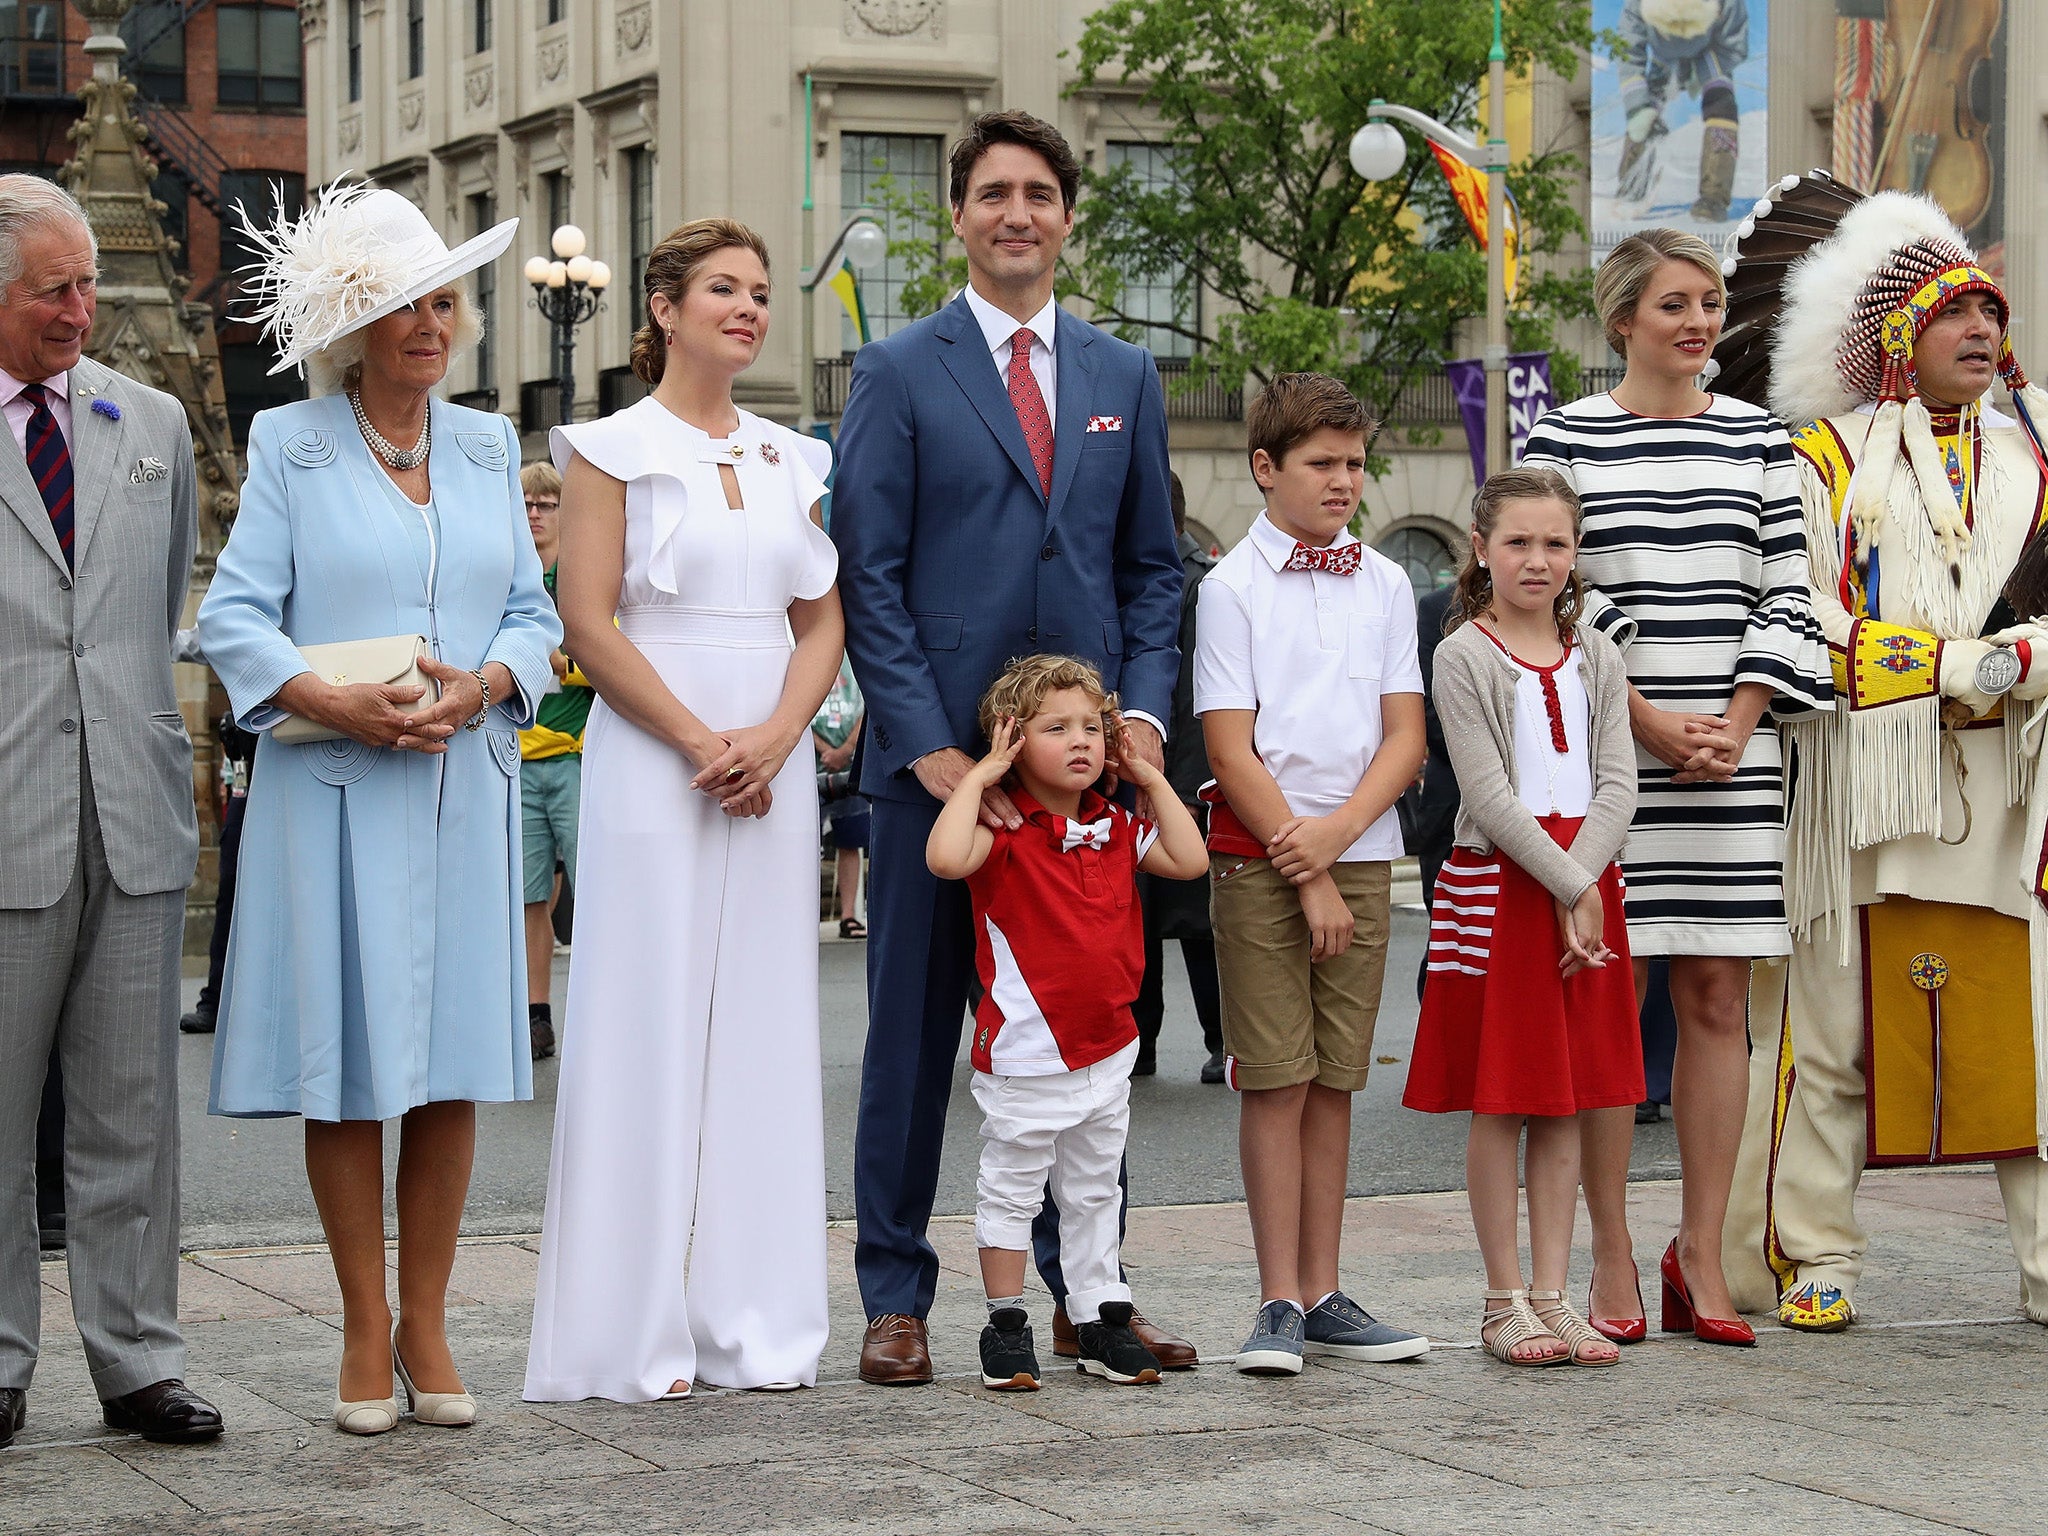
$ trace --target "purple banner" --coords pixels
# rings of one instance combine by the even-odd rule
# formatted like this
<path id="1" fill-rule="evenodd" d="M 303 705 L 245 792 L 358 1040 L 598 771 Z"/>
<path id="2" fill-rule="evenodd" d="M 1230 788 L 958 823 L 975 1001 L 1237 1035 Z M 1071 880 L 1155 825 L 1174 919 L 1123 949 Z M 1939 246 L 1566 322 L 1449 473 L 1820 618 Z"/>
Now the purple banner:
<path id="1" fill-rule="evenodd" d="M 1509 463 L 1519 464 L 1532 426 L 1554 405 L 1548 352 L 1510 354 L 1506 379 L 1509 422 Z M 1467 437 L 1476 486 L 1485 479 L 1486 405 L 1486 381 L 1482 359 L 1458 359 L 1445 364 Z"/>

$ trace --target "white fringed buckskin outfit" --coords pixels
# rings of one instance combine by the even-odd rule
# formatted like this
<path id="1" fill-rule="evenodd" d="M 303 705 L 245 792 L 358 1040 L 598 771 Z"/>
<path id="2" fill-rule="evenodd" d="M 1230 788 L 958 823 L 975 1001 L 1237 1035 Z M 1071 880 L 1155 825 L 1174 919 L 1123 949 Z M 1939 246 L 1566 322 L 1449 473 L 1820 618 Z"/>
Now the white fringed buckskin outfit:
<path id="1" fill-rule="evenodd" d="M 1819 174 L 1785 182 L 1743 227 L 1733 270 L 1723 386 L 1762 390 L 1795 432 L 1816 611 L 1833 659 L 1838 709 L 1790 728 L 1797 770 L 1788 831 L 1785 897 L 1795 943 L 1789 966 L 1759 969 L 1753 991 L 1751 1104 L 1727 1231 L 1726 1271 L 1738 1305 L 1816 1332 L 1848 1325 L 1867 1243 L 1853 1206 L 1862 1167 L 1995 1161 L 2028 1317 L 2048 1323 L 2048 1089 L 2039 1070 L 2048 988 L 2048 917 L 2039 888 L 2046 797 L 2034 794 L 2048 671 L 2043 634 L 2004 598 L 2014 567 L 2043 522 L 2044 476 L 2036 423 L 2048 421 L 2048 403 L 2001 344 L 1999 362 L 2017 417 L 1978 399 L 1946 413 L 1916 398 L 1912 351 L 1933 316 L 1967 292 L 1991 294 L 2010 328 L 2005 300 L 1953 226 L 1928 199 L 1890 192 L 1864 200 Z M 1741 268 L 1754 259 L 1766 276 L 1745 286 Z"/>

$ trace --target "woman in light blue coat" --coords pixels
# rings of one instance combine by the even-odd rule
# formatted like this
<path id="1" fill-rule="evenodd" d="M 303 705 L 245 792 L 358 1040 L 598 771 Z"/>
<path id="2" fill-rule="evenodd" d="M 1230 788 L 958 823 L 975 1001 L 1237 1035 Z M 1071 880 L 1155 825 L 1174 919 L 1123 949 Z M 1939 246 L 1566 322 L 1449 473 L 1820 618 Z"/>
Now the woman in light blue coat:
<path id="1" fill-rule="evenodd" d="M 459 278 L 505 248 L 512 222 L 450 253 L 413 204 L 391 192 L 331 191 L 304 218 L 258 232 L 267 260 L 256 287 L 287 365 L 309 361 L 317 397 L 257 416 L 239 514 L 198 619 L 202 644 L 245 728 L 262 733 L 244 827 L 238 894 L 221 995 L 210 1105 L 218 1115 L 305 1117 L 307 1170 L 343 1292 L 345 1332 L 335 1422 L 352 1433 L 377 1433 L 398 1423 L 394 1370 L 420 1422 L 466 1424 L 476 1413 L 448 1350 L 442 1313 L 474 1148 L 475 1102 L 531 1098 L 522 929 L 517 728 L 530 723 L 561 634 L 523 515 L 516 436 L 507 420 L 430 398 L 453 353 L 476 339 L 479 324 Z M 433 689 L 315 673 L 298 647 L 417 634 L 429 642 L 420 664 Z M 396 1185 L 400 1245 L 396 1328 L 385 1292 L 381 1121 L 403 1117 Z M 328 741 L 289 745 L 269 733 L 292 715 L 337 733 Z"/>

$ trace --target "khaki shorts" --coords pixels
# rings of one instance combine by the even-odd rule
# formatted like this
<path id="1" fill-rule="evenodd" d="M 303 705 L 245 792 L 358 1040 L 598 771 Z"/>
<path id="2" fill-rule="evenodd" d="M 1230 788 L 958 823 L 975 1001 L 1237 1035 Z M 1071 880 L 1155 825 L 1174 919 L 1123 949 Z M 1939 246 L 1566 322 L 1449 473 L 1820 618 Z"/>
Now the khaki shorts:
<path id="1" fill-rule="evenodd" d="M 1330 872 L 1355 919 L 1353 943 L 1339 957 L 1311 964 L 1311 934 L 1295 887 L 1263 860 L 1212 855 L 1211 913 L 1222 1000 L 1222 1025 L 1226 1052 L 1235 1060 L 1234 1085 L 1243 1090 L 1278 1089 L 1312 1081 L 1339 1092 L 1362 1090 L 1367 1080 L 1389 936 L 1391 866 L 1384 860 L 1333 864 Z"/>

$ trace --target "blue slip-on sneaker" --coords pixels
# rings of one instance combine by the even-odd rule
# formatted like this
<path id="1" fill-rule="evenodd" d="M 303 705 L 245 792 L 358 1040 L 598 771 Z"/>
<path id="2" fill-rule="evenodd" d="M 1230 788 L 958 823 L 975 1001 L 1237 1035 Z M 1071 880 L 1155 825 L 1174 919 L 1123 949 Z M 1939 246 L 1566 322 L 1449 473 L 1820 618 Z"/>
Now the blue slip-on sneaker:
<path id="1" fill-rule="evenodd" d="M 1304 1342 L 1307 1353 L 1376 1362 L 1398 1361 L 1427 1354 L 1431 1344 L 1425 1336 L 1409 1333 L 1378 1321 L 1339 1290 L 1310 1310 L 1304 1320 Z"/>
<path id="2" fill-rule="evenodd" d="M 1235 1368 L 1250 1375 L 1297 1375 L 1303 1370 L 1304 1313 L 1295 1303 L 1285 1300 L 1274 1300 L 1261 1305 L 1253 1330 L 1235 1357 Z"/>

